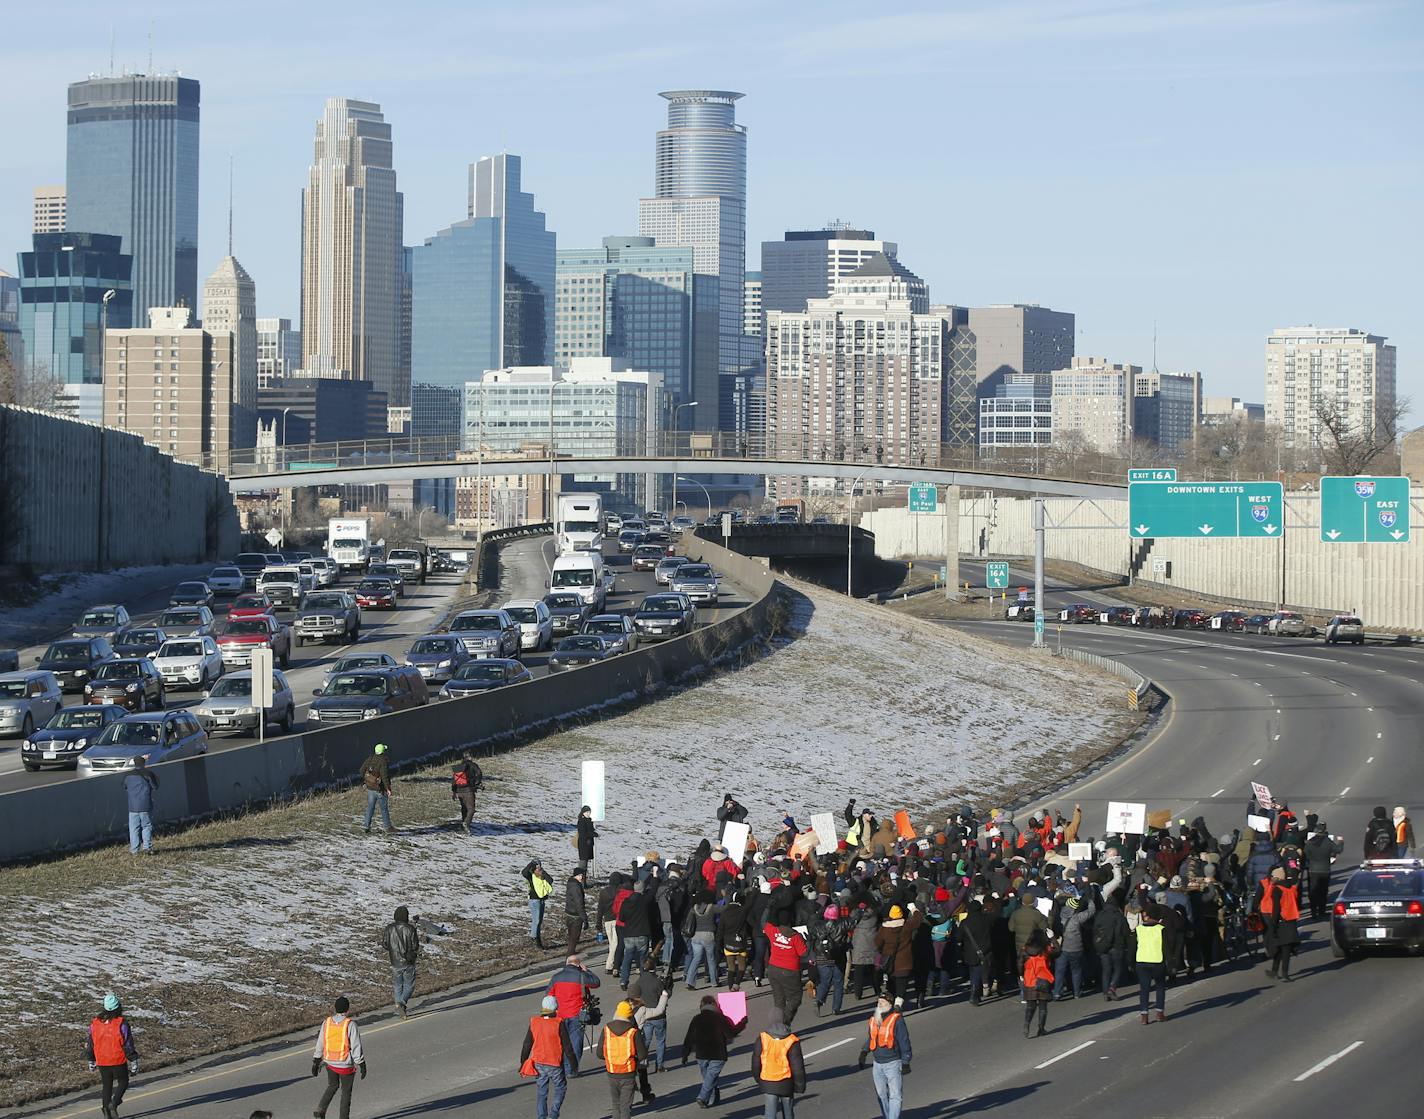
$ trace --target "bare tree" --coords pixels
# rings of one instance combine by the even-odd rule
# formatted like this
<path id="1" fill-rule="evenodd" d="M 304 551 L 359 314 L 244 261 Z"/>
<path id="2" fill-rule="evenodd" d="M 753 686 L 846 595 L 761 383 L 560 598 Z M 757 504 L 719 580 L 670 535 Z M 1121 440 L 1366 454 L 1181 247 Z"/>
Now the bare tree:
<path id="1" fill-rule="evenodd" d="M 9 351 L 8 342 L 4 335 L 0 335 L 0 402 L 45 411 L 57 411 L 65 382 L 53 374 L 46 365 L 38 364 L 27 370 L 20 368 L 14 361 Z"/>
<path id="2" fill-rule="evenodd" d="M 1371 466 L 1388 459 L 1394 454 L 1401 420 L 1410 410 L 1411 400 L 1405 396 L 1375 409 L 1374 422 L 1357 422 L 1331 398 L 1323 398 L 1317 404 L 1315 414 L 1320 430 L 1322 466 L 1325 472 L 1332 475 L 1353 475 L 1365 473 Z"/>

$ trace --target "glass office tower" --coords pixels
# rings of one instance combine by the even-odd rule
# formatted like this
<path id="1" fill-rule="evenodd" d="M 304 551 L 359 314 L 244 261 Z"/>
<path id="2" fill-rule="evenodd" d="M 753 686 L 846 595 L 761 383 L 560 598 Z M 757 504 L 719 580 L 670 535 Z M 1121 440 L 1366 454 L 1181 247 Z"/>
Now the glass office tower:
<path id="1" fill-rule="evenodd" d="M 26 368 L 32 374 L 46 374 L 69 384 L 102 384 L 103 328 L 116 329 L 132 320 L 132 257 L 120 251 L 121 236 L 70 232 L 33 235 L 33 250 L 18 254 L 20 289 L 19 322 L 24 344 Z M 112 291 L 106 307 L 104 295 Z"/>

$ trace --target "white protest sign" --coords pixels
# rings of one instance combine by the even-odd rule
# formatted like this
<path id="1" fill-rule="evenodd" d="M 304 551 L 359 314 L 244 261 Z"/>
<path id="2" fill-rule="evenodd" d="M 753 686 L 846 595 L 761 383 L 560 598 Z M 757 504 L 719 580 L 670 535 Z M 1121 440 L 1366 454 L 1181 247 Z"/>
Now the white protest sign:
<path id="1" fill-rule="evenodd" d="M 810 817 L 811 829 L 816 833 L 818 841 L 816 851 L 817 855 L 823 855 L 834 852 L 837 848 L 838 841 L 834 813 L 817 813 Z"/>
<path id="2" fill-rule="evenodd" d="M 1259 807 L 1265 810 L 1271 810 L 1274 806 L 1270 789 L 1264 784 L 1252 780 L 1251 785 L 1255 798 Z"/>
<path id="3" fill-rule="evenodd" d="M 1075 862 L 1080 861 L 1090 861 L 1092 858 L 1092 844 L 1084 842 L 1073 842 L 1068 845 L 1068 850 L 1069 858 Z"/>
<path id="4" fill-rule="evenodd" d="M 743 859 L 750 834 L 750 826 L 744 822 L 734 822 L 730 821 L 726 823 L 721 844 L 726 851 L 728 858 L 739 865 Z"/>
<path id="5" fill-rule="evenodd" d="M 1038 909 L 1045 917 L 1050 917 L 1053 904 L 1052 898 L 1040 898 L 1035 898 L 1035 904 Z"/>
<path id="6" fill-rule="evenodd" d="M 1146 803 L 1118 802 L 1110 801 L 1108 805 L 1106 827 L 1108 833 L 1142 834 L 1145 830 L 1146 820 Z"/>
<path id="7" fill-rule="evenodd" d="M 1259 835 L 1263 834 L 1269 836 L 1271 829 L 1271 823 L 1268 817 L 1254 815 L 1247 815 L 1247 826 L 1249 827 Z"/>
<path id="8" fill-rule="evenodd" d="M 591 816 L 594 821 L 603 821 L 605 817 L 605 763 L 601 760 L 585 760 L 582 764 L 582 803 L 591 808 Z"/>

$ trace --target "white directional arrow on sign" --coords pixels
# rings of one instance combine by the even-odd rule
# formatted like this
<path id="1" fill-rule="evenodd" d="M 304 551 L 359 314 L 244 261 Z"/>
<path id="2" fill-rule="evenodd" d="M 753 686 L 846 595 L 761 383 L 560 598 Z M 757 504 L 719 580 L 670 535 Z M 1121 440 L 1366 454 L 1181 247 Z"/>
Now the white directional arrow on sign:
<path id="1" fill-rule="evenodd" d="M 1405 534 L 1400 530 L 1394 530 L 1389 534 L 1393 539 L 1398 540 L 1402 538 Z"/>
<path id="2" fill-rule="evenodd" d="M 1148 531 L 1149 526 L 1145 525 L 1137 525 L 1135 531 L 1140 535 L 1145 535 Z"/>
<path id="3" fill-rule="evenodd" d="M 1204 534 L 1204 535 L 1209 534 L 1213 531 L 1213 526 L 1204 524 L 1205 525 L 1198 526 L 1198 530 Z"/>
<path id="4" fill-rule="evenodd" d="M 1338 530 L 1332 529 L 1323 534 L 1332 540 L 1337 539 L 1341 534 Z"/>
<path id="5" fill-rule="evenodd" d="M 1273 534 L 1276 530 L 1276 526 L 1269 524 L 1264 526 L 1263 530 L 1268 534 Z"/>

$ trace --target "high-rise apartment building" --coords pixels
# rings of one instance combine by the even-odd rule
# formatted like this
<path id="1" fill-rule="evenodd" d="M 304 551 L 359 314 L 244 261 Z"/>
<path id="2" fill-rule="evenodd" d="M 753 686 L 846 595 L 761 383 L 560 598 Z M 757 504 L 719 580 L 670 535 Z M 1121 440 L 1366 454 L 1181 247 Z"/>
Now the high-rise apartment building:
<path id="1" fill-rule="evenodd" d="M 302 290 L 301 299 L 302 371 L 313 376 L 367 380 L 394 405 L 404 404 L 405 386 L 400 383 L 400 300 L 402 280 L 403 198 L 397 188 L 391 129 L 378 104 L 344 98 L 331 98 L 316 126 L 313 161 L 303 196 Z"/>
<path id="2" fill-rule="evenodd" d="M 300 368 L 301 356 L 301 332 L 293 329 L 290 318 L 257 318 L 256 323 L 256 367 L 259 391 L 270 386 L 274 379 L 291 376 Z"/>
<path id="3" fill-rule="evenodd" d="M 763 282 L 762 272 L 747 271 L 744 277 L 743 300 L 743 335 L 761 337 L 764 333 L 762 292 Z"/>
<path id="4" fill-rule="evenodd" d="M 48 376 L 70 384 L 98 384 L 103 380 L 104 330 L 128 325 L 132 312 L 132 258 L 121 250 L 122 238 L 118 235 L 67 232 L 33 235 L 33 249 L 18 254 L 21 293 L 20 328 L 24 341 L 26 369 L 30 375 Z"/>
<path id="5" fill-rule="evenodd" d="M 411 433 L 416 436 L 458 435 L 463 387 L 488 369 L 548 365 L 554 348 L 556 239 L 530 193 L 522 191 L 520 157 L 503 154 L 481 159 L 470 168 L 470 215 L 411 250 Z"/>
<path id="6" fill-rule="evenodd" d="M 735 121 L 735 104 L 742 93 L 711 90 L 680 90 L 661 93 L 668 102 L 667 128 L 657 133 L 655 161 L 655 197 L 639 200 L 639 234 L 653 237 L 658 246 L 685 246 L 693 249 L 696 273 L 715 278 L 719 328 L 719 373 L 732 374 L 741 368 L 745 258 L 746 190 L 746 130 Z M 711 430 L 717 426 L 717 398 L 702 399 L 700 394 L 691 422 L 680 425 L 698 430 Z"/>
<path id="7" fill-rule="evenodd" d="M 191 326 L 192 308 L 150 308 L 150 327 L 110 330 L 106 333 L 103 391 L 104 425 L 131 431 L 171 456 L 190 459 L 255 444 L 255 414 L 246 414 L 236 405 L 232 334 L 216 334 Z"/>
<path id="8" fill-rule="evenodd" d="M 1176 452 L 1190 445 L 1201 421 L 1202 398 L 1200 372 L 1162 373 L 1154 371 L 1138 374 L 1134 379 L 1134 390 L 1132 424 L 1134 438 L 1147 440 L 1170 452 Z"/>
<path id="9" fill-rule="evenodd" d="M 1075 331 L 1075 315 L 1029 304 L 1012 304 L 970 309 L 968 326 L 974 337 L 978 382 L 982 384 L 996 373 L 1046 373 L 1070 367 L 1074 353 Z"/>
<path id="10" fill-rule="evenodd" d="M 66 227 L 66 187 L 61 184 L 35 187 L 33 194 L 33 206 L 32 233 L 53 233 L 64 232 Z"/>
<path id="11" fill-rule="evenodd" d="M 838 223 L 819 230 L 788 231 L 782 241 L 766 241 L 761 244 L 762 310 L 805 311 L 809 300 L 828 297 L 840 282 L 854 274 L 870 258 L 882 255 L 894 260 L 899 256 L 896 242 L 877 239 L 873 231 L 857 229 Z M 928 306 L 928 290 L 924 282 L 907 271 L 906 280 L 913 298 Z"/>
<path id="12" fill-rule="evenodd" d="M 1381 424 L 1395 424 L 1396 348 L 1381 337 L 1356 329 L 1337 329 L 1306 326 L 1277 329 L 1267 338 L 1265 357 L 1265 423 L 1281 429 L 1286 447 L 1304 451 L 1321 447 L 1322 413 L 1338 417 L 1347 431 L 1358 434 L 1377 430 Z"/>
<path id="13" fill-rule="evenodd" d="M 936 465 L 940 455 L 946 364 L 953 321 L 944 313 L 915 310 L 920 297 L 908 271 L 881 253 L 839 283 L 828 299 L 812 299 L 804 312 L 766 311 L 766 432 L 777 454 L 840 461 L 856 456 L 889 463 Z M 787 479 L 776 482 L 778 495 L 799 493 L 801 480 Z"/>
<path id="14" fill-rule="evenodd" d="M 228 333 L 232 335 L 235 376 L 233 381 L 234 405 L 255 417 L 258 404 L 259 383 L 257 369 L 258 352 L 255 283 L 237 259 L 229 254 L 204 283 L 202 328 L 213 335 Z M 255 418 L 251 428 L 255 435 Z"/>
<path id="15" fill-rule="evenodd" d="M 1110 363 L 1101 358 L 1074 356 L 1070 367 L 1052 371 L 1052 424 L 1054 445 L 1063 445 L 1077 437 L 1085 447 L 1106 454 L 1122 453 L 1132 439 L 1133 402 L 1136 380 L 1143 372 L 1141 367 Z"/>
<path id="16" fill-rule="evenodd" d="M 122 252 L 132 257 L 133 318 L 121 319 L 111 306 L 111 324 L 116 327 L 145 322 L 148 308 L 184 306 L 195 310 L 198 301 L 199 147 L 200 86 L 197 80 L 175 76 L 135 74 L 118 77 L 96 77 L 69 85 L 68 106 L 65 230 L 120 236 Z"/>

